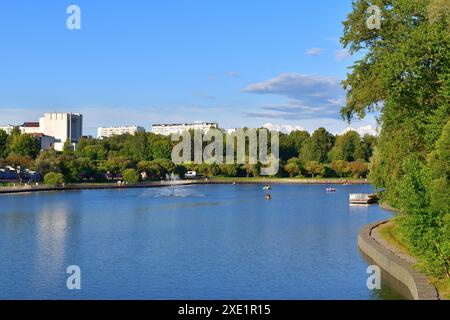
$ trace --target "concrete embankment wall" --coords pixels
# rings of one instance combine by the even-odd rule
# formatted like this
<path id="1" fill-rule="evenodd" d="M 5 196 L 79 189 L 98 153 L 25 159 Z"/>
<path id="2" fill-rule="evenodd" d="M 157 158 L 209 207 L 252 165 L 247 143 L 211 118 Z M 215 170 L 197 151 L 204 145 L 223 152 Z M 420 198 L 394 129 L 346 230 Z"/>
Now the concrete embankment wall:
<path id="1" fill-rule="evenodd" d="M 28 185 L 5 187 L 0 187 L 0 194 L 10 194 L 19 193 L 38 192 L 59 191 L 82 190 L 90 190 L 113 189 L 120 189 L 143 188 L 161 187 L 177 185 L 184 185 L 203 184 L 203 181 L 196 181 L 182 180 L 184 181 L 166 182 L 152 182 L 136 184 L 127 184 L 121 185 L 110 183 L 95 183 L 73 184 L 68 184 L 64 186 L 53 187 L 44 185 Z"/>
<path id="2" fill-rule="evenodd" d="M 436 289 L 428 280 L 424 274 L 414 269 L 410 263 L 403 259 L 402 259 L 387 248 L 383 246 L 372 237 L 372 233 L 374 229 L 390 221 L 388 220 L 383 221 L 368 225 L 362 228 L 359 235 L 358 244 L 361 250 L 376 263 L 379 267 L 404 284 L 409 290 L 412 296 L 416 300 L 438 300 L 439 296 Z"/>

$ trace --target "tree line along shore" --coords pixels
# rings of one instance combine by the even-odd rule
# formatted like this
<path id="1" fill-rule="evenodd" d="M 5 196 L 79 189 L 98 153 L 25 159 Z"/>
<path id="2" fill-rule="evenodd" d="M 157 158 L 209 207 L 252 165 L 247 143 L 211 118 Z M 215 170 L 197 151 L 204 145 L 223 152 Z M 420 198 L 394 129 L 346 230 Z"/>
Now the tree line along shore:
<path id="1" fill-rule="evenodd" d="M 261 164 L 195 164 L 191 163 L 175 164 L 171 161 L 171 152 L 176 143 L 171 141 L 170 137 L 141 132 L 134 135 L 115 136 L 103 139 L 82 138 L 74 151 L 68 144 L 62 153 L 53 150 L 39 151 L 33 137 L 15 132 L 8 136 L 0 130 L 0 167 L 8 165 L 15 167 L 30 168 L 42 174 L 45 184 L 53 184 L 123 180 L 129 183 L 137 183 L 141 181 L 158 181 L 165 178 L 166 174 L 176 173 L 182 178 L 187 171 L 195 171 L 200 175 L 206 177 L 259 177 Z M 350 131 L 342 135 L 333 135 L 323 128 L 319 128 L 311 135 L 306 131 L 295 131 L 288 134 L 280 133 L 280 168 L 276 176 L 278 178 L 366 178 L 369 171 L 369 162 L 376 139 L 374 136 L 366 135 L 362 137 L 355 131 Z"/>

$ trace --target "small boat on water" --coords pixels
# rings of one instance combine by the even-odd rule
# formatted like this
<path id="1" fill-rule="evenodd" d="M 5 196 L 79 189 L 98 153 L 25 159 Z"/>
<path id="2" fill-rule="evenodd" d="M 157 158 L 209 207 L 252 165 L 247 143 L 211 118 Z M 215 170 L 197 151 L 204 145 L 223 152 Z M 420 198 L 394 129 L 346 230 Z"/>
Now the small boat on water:
<path id="1" fill-rule="evenodd" d="M 263 187 L 263 190 L 266 191 L 271 190 L 271 187 L 267 185 Z"/>
<path id="2" fill-rule="evenodd" d="M 270 194 L 266 194 L 265 197 L 265 199 L 269 201 L 269 200 L 273 199 L 272 198 Z"/>
<path id="3" fill-rule="evenodd" d="M 325 190 L 328 192 L 336 192 L 336 189 L 332 187 L 329 187 Z"/>

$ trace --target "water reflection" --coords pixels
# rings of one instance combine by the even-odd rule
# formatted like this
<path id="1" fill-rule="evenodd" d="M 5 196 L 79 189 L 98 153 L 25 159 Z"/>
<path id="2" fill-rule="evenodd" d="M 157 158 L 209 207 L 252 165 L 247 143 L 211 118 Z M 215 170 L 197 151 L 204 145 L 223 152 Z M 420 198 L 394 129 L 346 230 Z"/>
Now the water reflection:
<path id="1" fill-rule="evenodd" d="M 38 249 L 36 252 L 36 258 L 39 268 L 60 268 L 64 260 L 67 237 L 69 218 L 69 211 L 66 205 L 62 204 L 45 204 L 43 208 L 36 217 L 37 221 L 36 227 L 37 229 L 36 238 Z"/>
<path id="2" fill-rule="evenodd" d="M 370 300 L 409 300 L 413 299 L 409 290 L 404 284 L 392 276 L 387 272 L 381 268 L 381 290 L 371 290 Z M 367 263 L 369 265 L 377 265 L 374 260 L 373 260 L 360 250 L 359 251 L 360 254 Z"/>
<path id="3" fill-rule="evenodd" d="M 274 200 L 266 201 L 260 186 L 248 185 L 206 185 L 202 186 L 173 186 L 179 196 L 168 195 L 164 188 L 115 190 L 103 190 L 25 195 L 20 197 L 0 197 L 0 298 L 35 298 L 134 299 L 382 299 L 395 297 L 386 286 L 381 293 L 371 292 L 366 288 L 367 264 L 357 251 L 357 236 L 362 225 L 389 217 L 389 213 L 374 205 L 357 214 L 348 206 L 348 193 L 370 192 L 370 186 L 350 186 L 334 194 L 325 194 L 323 186 L 275 186 L 271 191 Z M 83 273 L 83 289 L 76 297 L 65 288 L 66 267 L 72 264 L 80 265 Z"/>

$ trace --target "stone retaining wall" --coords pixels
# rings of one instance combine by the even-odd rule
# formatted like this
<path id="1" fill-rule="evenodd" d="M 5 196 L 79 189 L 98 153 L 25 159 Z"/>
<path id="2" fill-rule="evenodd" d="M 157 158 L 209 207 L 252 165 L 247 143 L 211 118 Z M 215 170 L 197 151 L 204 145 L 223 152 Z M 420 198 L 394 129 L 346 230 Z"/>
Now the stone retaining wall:
<path id="1" fill-rule="evenodd" d="M 438 300 L 439 296 L 435 287 L 431 284 L 429 282 L 426 276 L 413 268 L 411 263 L 404 259 L 403 259 L 374 239 L 373 236 L 374 229 L 390 221 L 387 220 L 364 226 L 360 232 L 358 240 L 358 244 L 361 250 L 374 261 L 379 267 L 404 284 L 409 290 L 412 296 L 416 300 Z"/>

